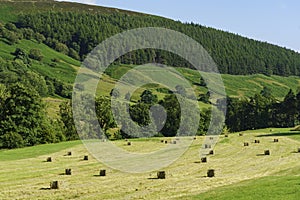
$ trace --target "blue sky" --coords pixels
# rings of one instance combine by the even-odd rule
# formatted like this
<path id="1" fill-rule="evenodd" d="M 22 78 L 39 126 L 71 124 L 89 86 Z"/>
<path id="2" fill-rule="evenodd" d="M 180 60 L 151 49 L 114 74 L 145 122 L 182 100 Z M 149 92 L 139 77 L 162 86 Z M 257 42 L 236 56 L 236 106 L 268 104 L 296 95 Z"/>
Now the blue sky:
<path id="1" fill-rule="evenodd" d="M 171 0 L 73 0 L 77 2 L 93 4 L 124 9 L 137 11 L 166 17 L 185 22 L 193 22 L 215 28 L 235 33 L 255 39 L 265 41 L 292 49 L 300 52 L 300 1 L 296 0 L 254 0 L 250 1 L 242 0 Z M 72 0 L 64 0 L 67 1 L 74 1 Z"/>

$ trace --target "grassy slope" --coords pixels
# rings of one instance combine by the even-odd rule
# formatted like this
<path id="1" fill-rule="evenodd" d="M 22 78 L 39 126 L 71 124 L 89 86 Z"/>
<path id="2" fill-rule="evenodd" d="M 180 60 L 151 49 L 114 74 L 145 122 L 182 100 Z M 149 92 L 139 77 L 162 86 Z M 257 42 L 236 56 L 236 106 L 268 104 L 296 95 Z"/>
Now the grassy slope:
<path id="1" fill-rule="evenodd" d="M 165 169 L 167 173 L 167 179 L 163 180 L 148 179 L 155 177 L 155 172 L 138 174 L 128 174 L 111 169 L 92 158 L 88 161 L 82 161 L 83 155 L 88 155 L 87 150 L 76 142 L 72 145 L 65 143 L 41 146 L 0 152 L 0 158 L 9 153 L 13 159 L 2 159 L 0 163 L 0 199 L 73 199 L 77 198 L 86 199 L 192 199 L 230 199 L 251 199 L 255 198 L 262 199 L 295 199 L 299 194 L 299 175 L 300 163 L 298 162 L 300 154 L 292 153 L 300 145 L 300 141 L 284 136 L 279 136 L 279 143 L 273 143 L 273 136 L 260 136 L 261 144 L 252 144 L 253 140 L 258 136 L 270 133 L 269 129 L 250 132 L 244 132 L 244 136 L 240 137 L 236 134 L 231 134 L 228 139 L 221 136 L 215 148 L 216 155 L 208 157 L 208 164 L 195 163 L 199 158 L 199 151 L 203 141 L 203 137 L 198 137 L 189 149 L 181 158 Z M 164 147 L 159 138 L 132 140 L 132 146 L 126 146 L 124 141 L 115 141 L 115 144 L 129 151 L 140 152 L 148 152 Z M 49 181 L 58 180 L 61 184 L 61 190 L 46 190 L 49 186 Z M 211 168 L 216 169 L 216 178 L 205 178 L 206 171 Z M 72 168 L 73 176 L 68 176 L 61 175 L 65 168 Z M 96 177 L 100 169 L 107 169 L 107 177 Z M 271 149 L 271 156 L 256 156 L 266 149 Z M 43 162 L 48 156 L 52 156 L 54 162 L 50 163 Z M 243 141 L 250 141 L 250 147 L 243 147 Z M 72 151 L 73 155 L 69 157 L 64 156 L 67 151 Z M 273 129 L 272 133 L 287 131 L 280 129 Z M 43 151 L 51 146 L 53 150 Z"/>
<path id="2" fill-rule="evenodd" d="M 36 48 L 41 50 L 44 57 L 42 62 L 33 61 L 32 65 L 32 69 L 36 71 L 42 75 L 52 77 L 67 83 L 73 83 L 75 79 L 76 75 L 76 68 L 80 66 L 80 62 L 73 59 L 50 48 L 44 44 L 40 44 L 35 41 L 31 40 L 21 40 L 18 44 L 12 45 L 7 44 L 4 39 L 0 39 L 0 56 L 6 59 L 12 60 L 14 57 L 11 53 L 15 52 L 16 48 L 20 48 L 24 50 L 29 54 L 30 49 Z M 60 61 L 55 63 L 52 61 L 54 58 Z M 50 66 L 51 63 L 57 66 Z"/>
<path id="3" fill-rule="evenodd" d="M 32 69 L 45 76 L 56 78 L 66 83 L 73 83 L 76 76 L 76 72 L 81 63 L 73 59 L 54 50 L 43 44 L 39 44 L 35 41 L 23 40 L 14 45 L 8 45 L 4 39 L 0 39 L 0 56 L 7 59 L 14 59 L 12 54 L 16 48 L 21 48 L 28 52 L 33 48 L 39 48 L 44 56 L 43 62 L 33 62 Z M 281 99 L 285 96 L 291 87 L 296 92 L 299 86 L 299 77 L 285 77 L 273 76 L 269 77 L 262 75 L 239 76 L 227 75 L 222 75 L 223 80 L 225 85 L 227 94 L 235 97 L 252 96 L 260 91 L 265 85 L 271 89 L 274 96 Z M 127 72 L 136 66 L 122 65 L 120 66 L 114 66 L 110 76 L 105 75 L 101 81 L 100 81 L 97 93 L 103 95 L 108 95 L 118 79 L 124 75 Z M 196 86 L 199 79 L 199 73 L 194 70 L 182 68 L 176 69 L 189 81 L 195 90 L 196 95 L 206 92 L 206 89 L 201 87 Z M 46 99 L 49 104 L 49 113 L 51 116 L 55 116 L 60 102 L 58 99 Z M 162 86 L 152 86 L 152 91 L 161 99 L 166 95 L 155 90 Z M 138 90 L 133 96 L 133 101 L 137 101 L 142 90 Z M 53 63 L 52 61 L 55 57 L 59 62 Z M 209 106 L 201 103 L 201 107 L 207 107 Z M 49 66 L 54 63 L 56 67 Z M 164 79 L 169 77 L 160 77 Z"/>
<path id="4" fill-rule="evenodd" d="M 272 176 L 265 177 L 243 182 L 229 186 L 227 186 L 214 190 L 207 192 L 191 198 L 192 199 L 197 199 L 206 200 L 210 199 L 219 200 L 228 200 L 237 199 L 250 200 L 254 199 L 273 200 L 294 200 L 299 199 L 300 194 L 299 185 L 299 172 L 300 168 L 299 167 L 291 169 Z"/>
<path id="5" fill-rule="evenodd" d="M 40 49 L 44 57 L 42 62 L 33 61 L 31 70 L 32 70 L 44 76 L 48 76 L 59 80 L 65 83 L 69 84 L 73 84 L 75 79 L 77 70 L 80 66 L 80 62 L 73 59 L 50 48 L 44 44 L 40 44 L 35 41 L 31 40 L 21 40 L 18 44 L 12 45 L 7 44 L 5 39 L 0 39 L 0 57 L 6 59 L 11 60 L 15 57 L 11 53 L 15 52 L 16 48 L 20 48 L 24 50 L 28 53 L 31 49 L 36 48 Z M 60 103 L 64 100 L 57 98 L 53 97 L 44 99 L 47 105 L 47 109 L 48 113 L 51 118 L 56 118 Z M 54 62 L 52 61 L 54 58 L 58 60 L 58 62 Z"/>
<path id="6" fill-rule="evenodd" d="M 56 144 L 49 144 L 36 146 L 23 148 L 22 149 L 6 150 L 0 150 L 1 157 L 0 158 L 0 162 L 9 161 L 13 161 L 23 159 L 27 159 L 37 157 L 43 155 L 54 153 L 61 150 L 68 149 L 77 145 L 81 144 L 81 141 L 73 141 L 69 142 L 64 142 Z"/>
<path id="7" fill-rule="evenodd" d="M 267 76 L 259 74 L 257 75 L 252 75 L 242 76 L 223 74 L 222 77 L 226 90 L 227 94 L 232 97 L 250 97 L 260 92 L 263 88 L 265 86 L 271 89 L 272 93 L 275 97 L 279 99 L 283 99 L 288 92 L 291 87 L 295 93 L 298 89 L 300 82 L 300 78 L 292 76 L 288 77 L 272 76 Z M 111 77 L 105 75 L 103 79 L 100 83 L 98 90 L 98 94 L 108 94 L 111 90 L 118 79 L 123 76 L 127 72 L 136 66 L 129 65 L 123 65 L 119 66 L 114 66 L 110 71 Z M 199 72 L 190 69 L 182 68 L 176 68 L 190 83 L 193 87 L 195 91 L 196 95 L 206 92 L 206 89 L 202 87 L 198 87 L 196 84 L 199 82 L 200 76 Z M 137 99 L 140 94 L 135 94 L 133 99 Z M 162 97 L 165 95 L 159 94 L 157 95 Z M 140 76 L 136 78 L 141 78 Z"/>

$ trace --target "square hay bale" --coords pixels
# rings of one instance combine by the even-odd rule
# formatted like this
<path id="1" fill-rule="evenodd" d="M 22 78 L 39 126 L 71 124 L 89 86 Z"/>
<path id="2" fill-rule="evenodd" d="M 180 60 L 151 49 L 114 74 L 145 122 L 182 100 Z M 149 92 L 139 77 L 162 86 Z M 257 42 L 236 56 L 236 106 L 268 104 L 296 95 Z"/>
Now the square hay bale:
<path id="1" fill-rule="evenodd" d="M 209 169 L 207 172 L 207 177 L 210 177 L 211 178 L 215 176 L 215 170 L 213 169 Z"/>
<path id="2" fill-rule="evenodd" d="M 52 162 L 52 158 L 50 157 L 48 157 L 46 161 L 47 162 Z"/>
<path id="3" fill-rule="evenodd" d="M 214 155 L 214 151 L 212 150 L 210 150 L 209 153 L 209 155 Z"/>
<path id="4" fill-rule="evenodd" d="M 248 142 L 244 142 L 244 146 L 249 146 L 249 143 Z"/>
<path id="5" fill-rule="evenodd" d="M 270 155 L 270 150 L 265 150 L 264 155 Z"/>
<path id="6" fill-rule="evenodd" d="M 84 160 L 86 161 L 90 159 L 89 158 L 86 154 L 83 159 Z"/>
<path id="7" fill-rule="evenodd" d="M 260 140 L 255 140 L 254 142 L 257 144 L 261 143 L 260 142 Z"/>
<path id="8" fill-rule="evenodd" d="M 72 175 L 72 173 L 71 169 L 65 169 L 65 174 L 68 175 Z"/>
<path id="9" fill-rule="evenodd" d="M 160 179 L 165 179 L 166 178 L 166 174 L 165 171 L 161 171 L 157 172 L 157 178 Z"/>
<path id="10" fill-rule="evenodd" d="M 202 158 L 201 159 L 202 164 L 203 163 L 207 163 L 207 159 L 208 158 L 204 157 Z"/>
<path id="11" fill-rule="evenodd" d="M 59 189 L 59 185 L 58 181 L 54 181 L 50 182 L 50 189 Z"/>
<path id="12" fill-rule="evenodd" d="M 100 170 L 100 171 L 99 175 L 102 176 L 106 176 L 106 170 Z"/>
<path id="13" fill-rule="evenodd" d="M 279 141 L 279 139 L 274 139 L 274 143 L 278 143 Z"/>

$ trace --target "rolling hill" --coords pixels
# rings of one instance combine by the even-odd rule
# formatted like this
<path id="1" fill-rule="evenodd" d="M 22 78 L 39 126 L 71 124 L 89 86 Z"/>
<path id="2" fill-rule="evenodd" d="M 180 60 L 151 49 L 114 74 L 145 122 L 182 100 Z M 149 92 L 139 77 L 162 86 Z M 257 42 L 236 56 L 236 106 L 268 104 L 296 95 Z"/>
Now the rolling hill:
<path id="1" fill-rule="evenodd" d="M 35 1 L 26 1 L 18 0 L 8 1 L 0 0 L 1 10 L 0 19 L 3 23 L 12 22 L 20 28 L 28 28 L 45 36 L 48 40 L 44 41 L 47 45 L 55 48 L 55 41 L 66 44 L 70 51 L 66 53 L 78 59 L 84 59 L 87 54 L 97 45 L 104 40 L 113 35 L 130 29 L 144 27 L 163 27 L 184 33 L 199 42 L 209 53 L 218 65 L 220 72 L 225 74 L 242 75 L 255 74 L 278 75 L 283 76 L 296 75 L 300 75 L 300 55 L 294 51 L 274 45 L 250 39 L 234 34 L 192 23 L 184 23 L 156 16 L 104 7 L 87 5 L 75 3 L 48 1 L 39 0 Z M 139 51 L 133 52 L 120 58 L 116 63 L 133 64 L 138 64 L 150 62 L 162 62 L 168 65 L 178 67 L 192 67 L 188 62 L 181 58 L 168 52 L 148 49 L 150 50 Z"/>

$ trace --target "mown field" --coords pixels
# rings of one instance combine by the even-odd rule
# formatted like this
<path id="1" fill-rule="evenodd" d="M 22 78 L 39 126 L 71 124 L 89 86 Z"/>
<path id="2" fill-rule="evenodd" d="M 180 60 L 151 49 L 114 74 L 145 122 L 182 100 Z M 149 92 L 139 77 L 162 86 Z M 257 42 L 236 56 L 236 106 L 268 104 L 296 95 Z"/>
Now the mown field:
<path id="1" fill-rule="evenodd" d="M 123 173 L 105 166 L 90 155 L 80 141 L 38 146 L 21 149 L 0 151 L 0 199 L 256 199 L 298 199 L 300 192 L 299 172 L 300 166 L 300 153 L 295 152 L 300 145 L 299 132 L 289 132 L 289 129 L 266 129 L 254 131 L 245 131 L 241 137 L 237 134 L 230 134 L 228 138 L 220 136 L 219 141 L 215 147 L 215 155 L 208 156 L 208 163 L 199 163 L 199 154 L 205 137 L 197 137 L 185 154 L 172 164 L 164 169 L 166 173 L 166 179 L 162 180 L 155 179 L 156 172 L 136 174 Z M 127 146 L 125 140 L 113 142 L 118 146 L 132 152 L 148 152 L 163 148 L 166 144 L 160 142 L 161 138 L 141 139 L 131 140 L 132 146 Z M 49 190 L 49 182 L 55 180 L 60 182 L 60 190 Z M 205 176 L 208 169 L 215 169 L 216 175 L 213 179 Z M 107 176 L 103 177 L 97 176 L 100 169 L 107 169 Z M 72 168 L 72 176 L 63 175 L 65 168 Z M 267 148 L 271 151 L 271 156 L 262 155 Z M 50 163 L 44 161 L 49 155 L 54 160 Z M 83 161 L 83 155 L 89 155 L 89 161 Z M 243 142 L 250 142 L 250 147 L 244 147 Z M 259 139 L 262 143 L 254 144 L 254 139 Z M 280 143 L 274 143 L 273 138 L 278 138 Z M 72 151 L 72 156 L 66 156 L 67 151 Z M 170 141 L 170 137 L 162 139 Z"/>

